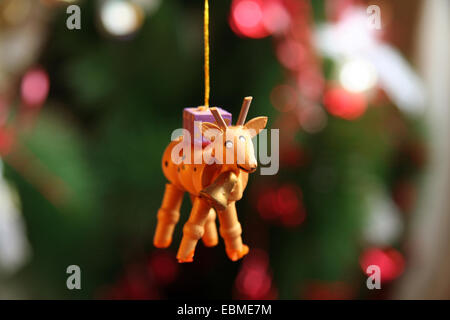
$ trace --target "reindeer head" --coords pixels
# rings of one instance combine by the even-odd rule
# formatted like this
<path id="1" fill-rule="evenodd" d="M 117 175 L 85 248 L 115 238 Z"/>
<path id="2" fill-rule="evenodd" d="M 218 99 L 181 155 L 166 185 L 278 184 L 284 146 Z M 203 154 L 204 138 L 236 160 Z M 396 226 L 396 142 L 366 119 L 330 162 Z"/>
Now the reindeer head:
<path id="1" fill-rule="evenodd" d="M 235 126 L 228 126 L 216 108 L 210 109 L 215 119 L 217 124 L 207 122 L 203 122 L 201 129 L 203 135 L 212 142 L 211 146 L 213 149 L 213 156 L 223 164 L 233 166 L 248 173 L 254 172 L 257 167 L 257 162 L 254 153 L 254 148 L 252 138 L 258 134 L 267 125 L 267 117 L 262 116 L 254 118 L 245 123 L 246 117 L 253 97 L 245 97 L 237 122 Z"/>

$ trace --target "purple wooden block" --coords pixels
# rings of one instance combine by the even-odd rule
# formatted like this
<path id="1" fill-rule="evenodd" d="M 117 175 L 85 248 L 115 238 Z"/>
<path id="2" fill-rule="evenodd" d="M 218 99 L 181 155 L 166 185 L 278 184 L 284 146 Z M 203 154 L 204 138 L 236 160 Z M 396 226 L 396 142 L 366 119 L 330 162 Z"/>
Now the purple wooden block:
<path id="1" fill-rule="evenodd" d="M 195 144 L 199 143 L 203 146 L 209 144 L 209 141 L 202 137 L 200 132 L 198 128 L 196 130 L 194 127 L 194 122 L 196 121 L 216 123 L 214 117 L 209 109 L 189 108 L 185 108 L 183 111 L 183 128 L 189 131 L 191 135 L 191 138 Z M 232 115 L 227 111 L 221 108 L 217 108 L 220 113 L 227 124 L 231 126 L 232 120 Z"/>

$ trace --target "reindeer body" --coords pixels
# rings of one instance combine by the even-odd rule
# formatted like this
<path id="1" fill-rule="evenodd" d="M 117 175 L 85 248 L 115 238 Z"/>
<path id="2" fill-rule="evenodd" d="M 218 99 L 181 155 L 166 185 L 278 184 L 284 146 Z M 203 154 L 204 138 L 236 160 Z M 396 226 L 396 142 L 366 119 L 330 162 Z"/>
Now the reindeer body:
<path id="1" fill-rule="evenodd" d="M 179 219 L 179 212 L 183 196 L 185 192 L 189 193 L 193 204 L 190 216 L 183 228 L 183 237 L 177 255 L 178 262 L 192 262 L 197 242 L 202 239 L 206 246 L 215 246 L 218 242 L 218 237 L 215 219 L 218 214 L 220 226 L 220 234 L 224 239 L 227 254 L 231 260 L 236 261 L 248 253 L 248 247 L 242 243 L 241 233 L 242 229 L 237 217 L 235 202 L 241 198 L 247 185 L 249 172 L 253 172 L 256 168 L 256 161 L 253 154 L 253 146 L 249 129 L 245 126 L 256 126 L 257 132 L 266 126 L 267 117 L 254 118 L 245 125 L 243 124 L 251 99 L 246 97 L 237 125 L 229 128 L 215 109 L 210 109 L 220 126 L 210 123 L 202 123 L 203 133 L 209 129 L 217 129 L 221 132 L 218 139 L 210 138 L 215 144 L 236 145 L 236 153 L 233 161 L 208 164 L 203 161 L 199 164 L 194 163 L 195 152 L 205 153 L 212 145 L 196 149 L 190 141 L 183 141 L 183 137 L 170 143 L 163 154 L 162 163 L 163 173 L 169 181 L 166 188 L 162 204 L 157 216 L 158 222 L 154 238 L 154 246 L 161 248 L 167 247 L 171 244 L 174 228 Z M 174 148 L 185 143 L 183 151 L 187 147 L 192 150 L 189 162 L 184 154 L 180 154 L 182 161 L 178 164 L 173 161 Z M 245 153 L 245 161 L 239 164 L 236 159 L 236 155 L 239 151 Z M 239 139 L 246 142 L 240 144 Z"/>
<path id="2" fill-rule="evenodd" d="M 178 164 L 174 163 L 171 156 L 174 147 L 182 141 L 183 137 L 180 137 L 179 140 L 172 141 L 168 146 L 163 154 L 162 163 L 163 172 L 165 176 L 170 182 L 172 184 L 184 192 L 189 193 L 191 197 L 197 197 L 203 189 L 211 185 L 218 176 L 227 171 L 233 171 L 237 176 L 244 190 L 248 181 L 248 173 L 236 168 L 236 166 L 213 164 L 194 164 L 192 159 L 190 162 L 184 161 Z M 194 146 L 193 144 L 189 146 L 194 151 Z M 205 149 L 204 147 L 201 150 L 202 154 Z"/>

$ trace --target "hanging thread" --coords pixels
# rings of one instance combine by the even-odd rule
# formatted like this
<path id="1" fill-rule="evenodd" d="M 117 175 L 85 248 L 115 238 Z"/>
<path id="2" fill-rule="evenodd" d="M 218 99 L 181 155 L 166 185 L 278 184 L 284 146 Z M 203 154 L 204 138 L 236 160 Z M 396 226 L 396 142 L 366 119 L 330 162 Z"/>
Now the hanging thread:
<path id="1" fill-rule="evenodd" d="M 210 52 L 209 43 L 209 5 L 208 0 L 205 0 L 204 9 L 204 52 L 205 58 L 204 65 L 205 87 L 205 98 L 204 105 L 205 107 L 209 107 L 210 90 L 210 71 L 209 50 Z"/>

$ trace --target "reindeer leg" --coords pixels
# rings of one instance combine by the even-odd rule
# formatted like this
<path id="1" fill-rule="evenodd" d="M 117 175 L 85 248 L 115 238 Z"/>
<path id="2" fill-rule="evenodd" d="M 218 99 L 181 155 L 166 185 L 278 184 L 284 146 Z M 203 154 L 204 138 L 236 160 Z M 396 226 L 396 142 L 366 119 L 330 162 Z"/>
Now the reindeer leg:
<path id="1" fill-rule="evenodd" d="M 204 244 L 208 247 L 212 247 L 217 245 L 218 243 L 218 234 L 216 224 L 216 211 L 212 208 L 211 208 L 208 215 L 207 219 L 205 223 L 205 232 L 202 238 Z"/>
<path id="2" fill-rule="evenodd" d="M 218 243 L 218 234 L 216 224 L 216 213 L 215 209 L 211 208 L 204 226 L 205 231 L 204 232 L 204 236 L 203 234 L 202 240 L 205 246 L 210 247 L 216 246 Z M 195 198 L 195 196 L 191 195 L 190 195 L 191 201 L 193 205 Z"/>
<path id="3" fill-rule="evenodd" d="M 243 244 L 241 236 L 242 232 L 241 226 L 238 220 L 235 204 L 235 202 L 231 202 L 224 211 L 218 211 L 220 226 L 220 233 L 224 240 L 227 254 L 232 261 L 236 261 L 246 255 L 249 251 L 248 246 Z"/>
<path id="4" fill-rule="evenodd" d="M 209 214 L 211 207 L 203 198 L 196 197 L 194 201 L 190 216 L 188 220 L 185 224 L 183 228 L 183 237 L 177 254 L 177 258 L 179 262 L 192 262 L 196 246 L 199 239 L 203 237 L 204 231 L 204 226 Z"/>
<path id="5" fill-rule="evenodd" d="M 161 248 L 165 248 L 171 245 L 172 237 L 175 226 L 179 219 L 180 215 L 179 211 L 180 209 L 184 192 L 179 189 L 172 184 L 166 184 L 166 187 L 161 207 L 158 211 L 157 216 L 158 221 L 154 238 L 154 243 L 155 247 Z"/>

